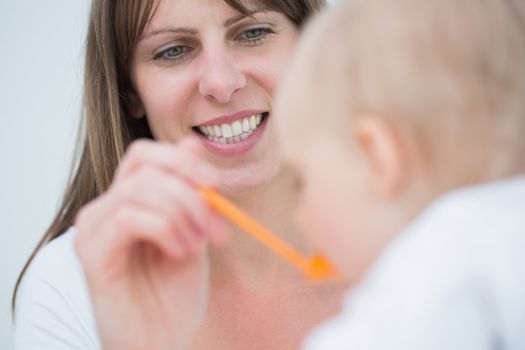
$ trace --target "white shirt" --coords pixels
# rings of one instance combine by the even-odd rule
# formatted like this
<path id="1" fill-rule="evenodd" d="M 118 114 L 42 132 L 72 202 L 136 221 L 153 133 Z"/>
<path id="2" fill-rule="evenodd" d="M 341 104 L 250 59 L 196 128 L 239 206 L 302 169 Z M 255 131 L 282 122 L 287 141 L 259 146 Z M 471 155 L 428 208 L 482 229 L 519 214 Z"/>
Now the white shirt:
<path id="1" fill-rule="evenodd" d="M 464 190 L 446 197 L 434 204 L 408 229 L 390 245 L 360 287 L 349 292 L 343 313 L 311 335 L 305 348 L 309 350 L 360 349 L 462 349 L 525 349 L 525 178 L 504 183 Z M 15 350 L 101 349 L 83 271 L 75 252 L 73 242 L 75 233 L 72 229 L 45 246 L 37 255 L 24 278 L 18 295 L 15 329 Z"/>
<path id="2" fill-rule="evenodd" d="M 468 350 L 503 349 L 510 350 L 525 349 L 525 177 L 463 189 L 445 196 L 431 205 L 405 230 L 390 243 L 358 286 L 347 292 L 341 314 L 312 332 L 304 343 L 304 350 L 374 350 L 378 349 L 399 350 Z"/>
<path id="3" fill-rule="evenodd" d="M 71 229 L 48 244 L 38 253 L 23 279 L 17 298 L 17 304 L 15 318 L 15 342 L 14 349 L 19 350 L 70 350 L 101 349 L 99 342 L 87 287 L 81 265 L 74 248 L 75 229 Z"/>

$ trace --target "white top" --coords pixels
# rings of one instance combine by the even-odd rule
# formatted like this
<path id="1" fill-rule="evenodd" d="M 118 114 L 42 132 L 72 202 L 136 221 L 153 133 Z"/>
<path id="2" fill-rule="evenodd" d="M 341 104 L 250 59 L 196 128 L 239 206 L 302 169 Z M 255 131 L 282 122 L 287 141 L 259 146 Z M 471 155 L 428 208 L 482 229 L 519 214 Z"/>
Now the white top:
<path id="1" fill-rule="evenodd" d="M 525 176 L 501 182 L 465 189 L 447 195 L 434 203 L 391 243 L 372 267 L 358 287 L 348 291 L 344 301 L 342 314 L 313 331 L 304 343 L 304 350 L 370 350 L 375 349 L 402 350 L 483 350 L 487 349 L 510 350 L 525 349 Z"/>
<path id="2" fill-rule="evenodd" d="M 99 342 L 88 292 L 82 268 L 74 248 L 74 241 L 75 231 L 71 229 L 48 244 L 38 253 L 23 279 L 17 298 L 17 304 L 15 318 L 15 350 L 68 350 L 101 349 Z"/>
<path id="3" fill-rule="evenodd" d="M 525 177 L 513 181 L 465 190 L 450 195 L 435 203 L 408 229 L 391 244 L 360 286 L 348 294 L 343 313 L 310 336 L 305 349 L 311 350 L 358 349 L 423 349 L 427 350 L 460 349 L 525 349 Z M 44 247 L 37 255 L 23 280 L 18 297 L 15 328 L 15 350 L 101 349 L 83 271 L 75 252 L 73 243 L 75 232 L 71 229 Z"/>

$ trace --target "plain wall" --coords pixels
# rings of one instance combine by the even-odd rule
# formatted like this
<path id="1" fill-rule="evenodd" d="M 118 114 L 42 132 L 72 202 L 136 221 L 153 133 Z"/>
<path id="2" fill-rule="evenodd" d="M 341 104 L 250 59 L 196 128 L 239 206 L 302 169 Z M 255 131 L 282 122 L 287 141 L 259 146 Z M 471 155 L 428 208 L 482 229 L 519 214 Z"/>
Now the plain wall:
<path id="1" fill-rule="evenodd" d="M 89 0 L 58 0 L 52 1 L 28 0 L 2 1 L 0 5 L 0 157 L 1 164 L 0 182 L 0 349 L 10 349 L 12 345 L 12 326 L 10 308 L 10 298 L 15 281 L 20 269 L 48 225 L 56 209 L 68 174 L 79 119 L 82 82 L 84 35 L 87 24 Z"/>
<path id="2" fill-rule="evenodd" d="M 77 134 L 81 103 L 84 40 L 90 0 L 58 0 L 52 1 L 28 0 L 2 1 L 0 5 L 0 157 L 1 165 L 0 180 L 0 349 L 10 349 L 12 345 L 12 325 L 10 309 L 10 300 L 13 287 L 21 267 L 49 224 L 56 210 L 66 182 Z"/>

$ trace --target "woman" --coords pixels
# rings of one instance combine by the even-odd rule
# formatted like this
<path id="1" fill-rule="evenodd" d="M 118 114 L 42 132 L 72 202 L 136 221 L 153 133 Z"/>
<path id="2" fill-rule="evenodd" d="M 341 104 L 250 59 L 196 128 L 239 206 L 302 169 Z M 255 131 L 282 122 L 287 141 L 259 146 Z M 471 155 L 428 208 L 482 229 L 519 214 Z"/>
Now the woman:
<path id="1" fill-rule="evenodd" d="M 209 209 L 197 192 L 197 185 L 212 185 L 289 242 L 307 251 L 289 216 L 295 202 L 295 177 L 281 162 L 271 113 L 273 92 L 304 21 L 322 6 L 322 0 L 267 0 L 251 1 L 225 0 L 196 0 L 126 1 L 94 0 L 88 32 L 85 95 L 87 133 L 80 161 L 60 211 L 43 240 L 21 286 L 16 307 L 16 345 L 22 349 L 70 349 L 296 349 L 306 331 L 336 311 L 342 285 L 309 285 L 300 274 L 243 234 L 225 226 L 220 217 Z"/>

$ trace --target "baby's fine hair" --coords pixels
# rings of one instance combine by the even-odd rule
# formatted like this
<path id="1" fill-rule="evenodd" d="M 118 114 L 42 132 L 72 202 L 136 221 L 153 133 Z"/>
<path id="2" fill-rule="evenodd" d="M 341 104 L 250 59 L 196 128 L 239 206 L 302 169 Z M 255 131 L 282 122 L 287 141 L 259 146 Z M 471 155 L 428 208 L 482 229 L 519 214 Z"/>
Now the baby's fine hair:
<path id="1" fill-rule="evenodd" d="M 478 135 L 498 134 L 510 144 L 525 150 L 525 0 L 347 0 L 316 26 L 321 26 L 312 38 L 316 52 L 302 52 L 314 56 L 311 74 L 312 84 L 334 92 L 334 104 L 338 100 L 345 108 L 344 112 L 354 115 L 375 112 L 394 118 L 404 118 L 426 138 L 450 136 L 482 132 Z M 342 123 L 335 119 L 339 113 L 333 113 L 335 124 Z"/>

